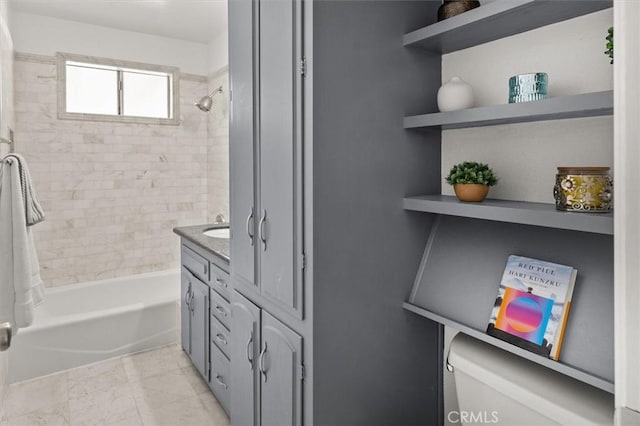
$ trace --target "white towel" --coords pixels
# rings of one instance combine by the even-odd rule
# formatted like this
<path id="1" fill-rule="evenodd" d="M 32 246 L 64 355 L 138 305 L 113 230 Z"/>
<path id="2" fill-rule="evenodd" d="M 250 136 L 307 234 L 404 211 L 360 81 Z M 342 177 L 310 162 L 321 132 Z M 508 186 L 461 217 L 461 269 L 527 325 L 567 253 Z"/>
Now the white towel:
<path id="1" fill-rule="evenodd" d="M 21 181 L 21 168 L 26 170 L 26 163 L 19 165 L 21 159 L 11 156 L 2 160 L 2 167 L 0 171 L 0 322 L 9 321 L 16 331 L 20 328 L 29 326 L 33 323 L 35 306 L 44 300 L 44 291 L 39 269 L 39 265 L 32 235 L 32 228 L 27 225 L 23 187 L 31 188 L 30 183 Z"/>
<path id="2" fill-rule="evenodd" d="M 25 160 L 20 154 L 13 153 L 4 157 L 3 162 L 11 161 L 13 165 L 17 163 L 20 181 L 20 185 L 22 192 L 22 196 L 25 206 L 26 226 L 31 226 L 44 220 L 44 213 L 42 208 L 36 197 L 28 167 Z"/>

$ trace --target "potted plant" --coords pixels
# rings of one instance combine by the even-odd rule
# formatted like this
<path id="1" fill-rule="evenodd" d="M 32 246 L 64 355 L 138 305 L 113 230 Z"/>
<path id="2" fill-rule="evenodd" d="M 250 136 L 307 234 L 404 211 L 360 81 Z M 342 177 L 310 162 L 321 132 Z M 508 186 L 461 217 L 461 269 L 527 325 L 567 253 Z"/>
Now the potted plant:
<path id="1" fill-rule="evenodd" d="M 484 200 L 488 192 L 490 187 L 496 184 L 498 180 L 493 171 L 487 164 L 466 161 L 453 166 L 446 179 L 447 183 L 453 185 L 455 193 L 460 201 L 473 202 L 479 202 Z"/>
<path id="2" fill-rule="evenodd" d="M 610 63 L 613 64 L 614 58 L 614 30 L 611 26 L 608 30 L 606 40 L 607 40 L 606 47 L 607 50 L 604 52 L 610 59 Z"/>

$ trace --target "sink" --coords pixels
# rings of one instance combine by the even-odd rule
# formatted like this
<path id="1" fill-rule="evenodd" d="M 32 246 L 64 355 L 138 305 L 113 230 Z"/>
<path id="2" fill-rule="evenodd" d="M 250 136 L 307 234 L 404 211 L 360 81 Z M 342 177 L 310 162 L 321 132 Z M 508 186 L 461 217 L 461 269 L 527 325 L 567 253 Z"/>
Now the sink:
<path id="1" fill-rule="evenodd" d="M 206 236 L 215 238 L 228 239 L 230 238 L 230 232 L 229 228 L 218 228 L 214 229 L 210 229 L 202 233 Z"/>

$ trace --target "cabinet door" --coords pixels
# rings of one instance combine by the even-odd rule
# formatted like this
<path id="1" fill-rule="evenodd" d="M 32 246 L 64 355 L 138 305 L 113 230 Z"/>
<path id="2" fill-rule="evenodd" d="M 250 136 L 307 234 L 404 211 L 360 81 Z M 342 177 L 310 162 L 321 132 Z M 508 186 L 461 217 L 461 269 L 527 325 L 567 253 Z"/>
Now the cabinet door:
<path id="1" fill-rule="evenodd" d="M 208 357 L 209 341 L 208 328 L 209 306 L 209 287 L 194 277 L 192 277 L 192 288 L 193 296 L 190 301 L 191 321 L 191 349 L 190 354 L 193 364 L 207 381 L 208 379 Z"/>
<path id="2" fill-rule="evenodd" d="M 232 294 L 232 317 L 231 352 L 231 414 L 234 425 L 251 426 L 256 426 L 260 424 L 259 419 L 260 408 L 259 393 L 259 379 L 257 373 L 257 363 L 260 344 L 260 309 L 237 292 Z"/>
<path id="3" fill-rule="evenodd" d="M 187 354 L 190 354 L 191 350 L 190 341 L 190 323 L 191 313 L 189 307 L 192 286 L 191 283 L 191 274 L 183 267 L 181 271 L 181 343 L 182 347 Z"/>
<path id="4" fill-rule="evenodd" d="M 267 313 L 262 311 L 262 337 L 263 341 L 260 357 L 258 361 L 261 375 L 261 392 L 262 426 L 293 426 L 302 424 L 302 367 L 302 338 L 279 321 Z"/>
<path id="5" fill-rule="evenodd" d="M 302 4 L 300 0 L 288 0 L 272 1 L 260 1 L 260 136 L 259 140 L 260 200 L 260 220 L 258 226 L 260 241 L 260 284 L 262 293 L 298 317 L 302 317 L 302 262 L 301 230 L 302 226 L 302 128 L 301 23 Z"/>
<path id="6" fill-rule="evenodd" d="M 231 94 L 229 139 L 230 177 L 230 219 L 231 239 L 230 243 L 231 257 L 231 273 L 237 281 L 254 286 L 254 238 L 257 219 L 254 209 L 254 101 L 254 72 L 253 68 L 254 42 L 253 20 L 254 4 L 253 0 L 235 0 L 229 2 L 229 73 Z"/>

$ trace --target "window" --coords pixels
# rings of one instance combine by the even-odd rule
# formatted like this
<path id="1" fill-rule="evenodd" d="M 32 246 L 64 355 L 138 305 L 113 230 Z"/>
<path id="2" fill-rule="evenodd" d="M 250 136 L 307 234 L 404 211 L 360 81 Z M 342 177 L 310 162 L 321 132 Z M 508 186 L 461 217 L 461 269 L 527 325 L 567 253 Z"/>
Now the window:
<path id="1" fill-rule="evenodd" d="M 178 94 L 179 72 L 177 68 L 151 65 L 58 53 L 58 76 L 59 82 L 58 101 L 59 119 L 75 119 L 170 124 L 178 124 L 179 110 Z"/>

